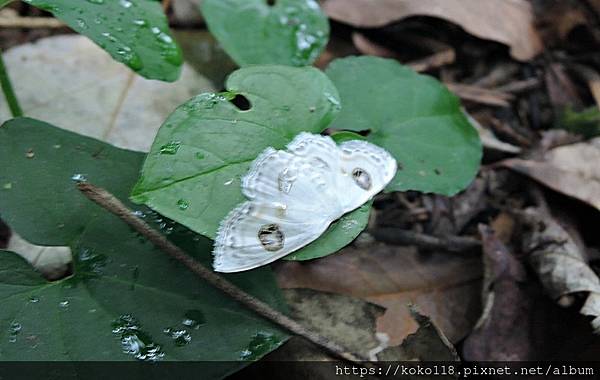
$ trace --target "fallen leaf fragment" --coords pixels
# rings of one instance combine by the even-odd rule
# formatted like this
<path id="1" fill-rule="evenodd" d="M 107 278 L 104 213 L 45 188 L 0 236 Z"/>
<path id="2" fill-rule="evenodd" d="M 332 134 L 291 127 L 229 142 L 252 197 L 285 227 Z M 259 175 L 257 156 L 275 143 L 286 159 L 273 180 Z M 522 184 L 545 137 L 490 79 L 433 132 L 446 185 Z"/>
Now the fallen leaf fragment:
<path id="1" fill-rule="evenodd" d="M 405 340 L 398 346 L 388 348 L 378 355 L 378 360 L 383 361 L 405 361 L 409 360 L 428 361 L 438 361 L 451 362 L 460 360 L 455 348 L 441 330 L 434 324 L 430 318 L 422 314 L 413 306 L 409 306 L 410 313 L 413 319 L 417 322 L 419 326 L 416 332 L 407 336 Z"/>
<path id="2" fill-rule="evenodd" d="M 483 312 L 475 328 L 465 341 L 463 347 L 463 357 L 469 361 L 481 361 L 486 360 L 499 361 L 532 360 L 533 352 L 530 321 L 530 316 L 533 306 L 526 288 L 523 283 L 526 278 L 526 273 L 523 265 L 498 238 L 492 229 L 481 224 L 479 228 L 482 237 L 484 254 L 485 275 L 483 292 L 484 306 Z"/>
<path id="3" fill-rule="evenodd" d="M 479 296 L 481 273 L 481 258 L 438 252 L 422 255 L 414 248 L 390 246 L 382 244 L 373 244 L 368 249 L 346 248 L 338 253 L 313 262 L 281 262 L 274 267 L 281 288 L 306 288 L 358 297 L 386 308 L 385 313 L 377 320 L 378 332 L 386 333 L 390 338 L 390 345 L 398 345 L 410 334 L 416 331 L 418 327 L 407 308 L 407 304 L 415 304 L 425 314 L 429 315 L 434 323 L 446 334 L 451 342 L 456 342 L 465 337 L 474 324 L 480 312 Z"/>
<path id="4" fill-rule="evenodd" d="M 459 25 L 468 32 L 482 39 L 488 39 L 508 45 L 511 49 L 511 55 L 516 59 L 524 61 L 531 59 L 543 50 L 542 41 L 535 28 L 533 11 L 529 3 L 521 0 L 379 0 L 376 5 L 370 0 L 325 0 L 323 4 L 324 11 L 335 20 L 359 27 L 380 27 L 411 16 L 428 16 L 441 18 Z"/>
<path id="5" fill-rule="evenodd" d="M 537 273 L 546 291 L 554 299 L 558 301 L 561 297 L 583 292 L 588 294 L 584 305 L 580 312 L 594 318 L 591 323 L 596 333 L 600 333 L 600 279 L 587 263 L 584 254 L 572 236 L 554 219 L 539 209 L 528 208 L 523 215 L 523 221 L 529 226 L 530 232 L 524 237 L 524 250 L 529 252 L 529 259 L 532 266 Z"/>
<path id="6" fill-rule="evenodd" d="M 510 159 L 502 162 L 502 165 L 528 176 L 538 181 L 552 189 L 585 202 L 600 210 L 600 165 L 600 138 L 596 138 L 589 141 L 558 147 L 546 152 L 542 158 L 538 160 Z"/>

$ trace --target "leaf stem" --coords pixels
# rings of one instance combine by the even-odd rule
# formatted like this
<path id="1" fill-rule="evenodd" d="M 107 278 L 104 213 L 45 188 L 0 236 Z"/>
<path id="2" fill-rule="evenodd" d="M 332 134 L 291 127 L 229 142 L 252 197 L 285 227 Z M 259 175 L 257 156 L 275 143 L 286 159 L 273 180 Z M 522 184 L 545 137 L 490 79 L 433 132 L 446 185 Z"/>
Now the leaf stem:
<path id="1" fill-rule="evenodd" d="M 16 96 L 13 89 L 12 84 L 8 75 L 1 51 L 0 54 L 0 85 L 4 94 L 12 115 L 14 117 L 18 117 L 23 116 L 23 112 Z"/>
<path id="2" fill-rule="evenodd" d="M 118 217 L 149 240 L 158 248 L 183 264 L 190 270 L 213 286 L 222 291 L 235 300 L 249 308 L 258 314 L 291 332 L 305 338 L 340 358 L 352 362 L 366 361 L 367 359 L 352 353 L 336 343 L 304 327 L 294 320 L 279 312 L 263 302 L 247 293 L 221 276 L 216 274 L 202 265 L 139 218 L 119 200 L 107 191 L 92 184 L 83 182 L 77 185 L 79 190 L 88 198 Z"/>

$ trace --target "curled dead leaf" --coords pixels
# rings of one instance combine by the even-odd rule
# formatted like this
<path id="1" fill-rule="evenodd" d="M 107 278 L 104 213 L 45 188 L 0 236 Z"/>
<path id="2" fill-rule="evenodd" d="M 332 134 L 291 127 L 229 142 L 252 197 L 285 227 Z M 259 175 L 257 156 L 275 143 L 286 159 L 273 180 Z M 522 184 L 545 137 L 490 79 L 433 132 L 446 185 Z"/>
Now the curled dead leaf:
<path id="1" fill-rule="evenodd" d="M 380 27 L 411 16 L 429 16 L 444 19 L 459 25 L 468 32 L 478 37 L 495 41 L 508 45 L 511 49 L 511 55 L 516 59 L 524 61 L 531 59 L 542 51 L 542 42 L 534 26 L 534 20 L 532 8 L 528 2 L 521 0 L 421 0 L 379 0 L 376 7 L 371 0 L 324 0 L 323 9 L 332 19 L 360 27 Z"/>
<path id="2" fill-rule="evenodd" d="M 600 167 L 598 163 L 600 159 L 600 138 L 596 138 L 589 141 L 558 147 L 546 152 L 542 158 L 538 160 L 510 159 L 502 162 L 502 165 L 528 176 L 557 191 L 585 202 L 600 210 Z"/>
<path id="3" fill-rule="evenodd" d="M 594 317 L 592 325 L 596 333 L 600 333 L 600 279 L 587 263 L 583 252 L 573 237 L 554 219 L 539 209 L 528 208 L 523 215 L 523 221 L 529 226 L 530 232 L 524 236 L 524 250 L 528 252 L 530 263 L 537 273 L 547 293 L 557 301 L 562 297 L 578 293 L 587 293 L 587 299 L 580 313 Z"/>

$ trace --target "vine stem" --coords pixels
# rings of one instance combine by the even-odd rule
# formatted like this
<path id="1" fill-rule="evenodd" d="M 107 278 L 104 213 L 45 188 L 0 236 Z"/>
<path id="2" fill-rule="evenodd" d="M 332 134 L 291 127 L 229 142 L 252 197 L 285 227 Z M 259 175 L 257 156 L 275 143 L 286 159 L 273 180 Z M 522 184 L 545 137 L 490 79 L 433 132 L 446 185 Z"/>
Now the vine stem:
<path id="1" fill-rule="evenodd" d="M 5 96 L 8 105 L 13 116 L 14 117 L 18 117 L 23 116 L 23 112 L 16 96 L 14 92 L 13 87 L 7 72 L 1 52 L 0 53 L 0 85 Z"/>
<path id="2" fill-rule="evenodd" d="M 77 184 L 78 189 L 88 198 L 118 217 L 146 238 L 162 251 L 183 264 L 191 271 L 210 284 L 263 317 L 293 333 L 305 338 L 338 357 L 345 360 L 358 363 L 367 359 L 352 353 L 340 345 L 319 334 L 304 327 L 294 320 L 279 312 L 263 302 L 247 293 L 221 276 L 216 274 L 204 266 L 168 240 L 161 234 L 139 218 L 119 200 L 106 190 L 86 182 Z"/>

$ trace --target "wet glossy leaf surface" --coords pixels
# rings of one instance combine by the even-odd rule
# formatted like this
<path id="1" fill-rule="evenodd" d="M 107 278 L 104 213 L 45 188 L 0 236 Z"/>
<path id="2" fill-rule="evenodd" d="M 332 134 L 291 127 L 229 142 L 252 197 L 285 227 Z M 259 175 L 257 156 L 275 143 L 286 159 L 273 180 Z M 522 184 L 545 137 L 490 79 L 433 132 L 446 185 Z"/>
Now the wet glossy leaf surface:
<path id="1" fill-rule="evenodd" d="M 258 66 L 239 70 L 227 80 L 228 92 L 217 94 L 201 94 L 179 107 L 163 124 L 144 165 L 141 177 L 133 192 L 133 199 L 207 237 L 214 238 L 219 224 L 229 211 L 245 199 L 241 192 L 240 180 L 247 171 L 252 161 L 268 146 L 281 150 L 301 131 L 319 133 L 329 125 L 339 110 L 339 101 L 336 89 L 321 71 L 311 68 L 297 68 L 281 66 Z M 301 250 L 296 253 L 304 259 L 318 257 L 334 252 L 354 239 L 366 224 L 368 209 L 360 209 L 349 214 L 310 246 L 306 247 L 306 254 Z M 237 95 L 243 95 L 249 102 L 249 110 L 241 110 L 231 102 Z"/>
<path id="2" fill-rule="evenodd" d="M 57 18 L 64 22 L 77 32 L 88 37 L 105 50 L 116 60 L 126 65 L 146 78 L 162 80 L 171 82 L 178 79 L 183 61 L 181 52 L 178 46 L 174 41 L 169 31 L 167 19 L 159 2 L 152 0 L 83 0 L 75 2 L 68 0 L 25 0 L 25 2 L 43 10 L 50 12 Z"/>
<path id="3" fill-rule="evenodd" d="M 73 134 L 32 119 L 15 119 L 0 127 L 0 162 L 12 162 L 0 175 L 0 183 L 13 183 L 12 188 L 1 190 L 0 207 L 7 222 L 26 238 L 39 243 L 70 246 L 74 254 L 72 276 L 55 282 L 47 282 L 22 259 L 11 253 L 0 251 L 0 360 L 241 360 L 259 357 L 279 346 L 286 338 L 285 334 L 200 280 L 182 265 L 170 259 L 115 217 L 96 206 L 79 194 L 71 178 L 77 175 L 106 188 L 122 200 L 126 199 L 143 159 L 142 154 L 115 148 L 101 142 Z M 170 240 L 204 263 L 210 264 L 211 242 L 156 214 L 138 207 L 137 214 L 169 236 Z M 269 271 L 265 269 L 228 277 L 252 294 L 279 308 L 283 307 L 279 292 Z M 218 378 L 241 367 L 242 363 L 216 367 L 220 372 L 208 373 L 202 377 Z"/>
<path id="4" fill-rule="evenodd" d="M 329 35 L 329 26 L 328 21 L 315 0 L 276 0 L 273 5 L 268 5 L 266 0 L 203 0 L 201 9 L 210 30 L 220 42 L 232 58 L 241 66 L 252 64 L 280 64 L 298 66 L 310 65 L 320 54 L 327 43 Z"/>
<path id="5" fill-rule="evenodd" d="M 462 112 L 458 99 L 436 80 L 427 76 L 420 75 L 392 60 L 370 57 L 353 57 L 335 60 L 326 71 L 339 91 L 342 102 L 342 111 L 331 127 L 342 130 L 369 131 L 367 140 L 385 148 L 398 160 L 398 173 L 386 189 L 393 191 L 413 190 L 452 195 L 465 188 L 471 182 L 478 170 L 482 153 L 482 149 L 476 130 L 471 126 Z"/>

